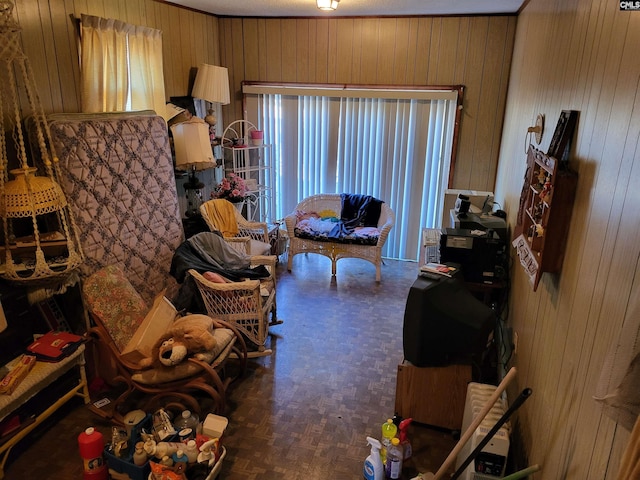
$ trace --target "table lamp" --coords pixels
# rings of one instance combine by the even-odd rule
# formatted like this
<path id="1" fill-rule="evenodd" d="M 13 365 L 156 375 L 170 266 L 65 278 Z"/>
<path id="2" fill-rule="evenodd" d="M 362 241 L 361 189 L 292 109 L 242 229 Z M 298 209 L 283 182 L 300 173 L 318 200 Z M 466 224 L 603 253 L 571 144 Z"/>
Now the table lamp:
<path id="1" fill-rule="evenodd" d="M 184 185 L 187 197 L 188 207 L 185 216 L 190 217 L 199 216 L 199 208 L 202 202 L 202 195 L 201 190 L 204 186 L 196 176 L 196 171 L 214 168 L 217 164 L 212 151 L 209 134 L 209 126 L 204 120 L 193 116 L 190 120 L 172 125 L 171 129 L 174 141 L 176 168 L 183 168 L 189 171 L 188 181 Z"/>
<path id="2" fill-rule="evenodd" d="M 230 104 L 228 68 L 206 64 L 202 63 L 198 69 L 192 92 L 192 97 L 202 99 L 212 104 L 217 103 L 224 105 Z M 213 106 L 208 109 L 208 112 L 204 119 L 210 127 L 210 134 L 215 137 L 215 126 L 217 122 Z"/>

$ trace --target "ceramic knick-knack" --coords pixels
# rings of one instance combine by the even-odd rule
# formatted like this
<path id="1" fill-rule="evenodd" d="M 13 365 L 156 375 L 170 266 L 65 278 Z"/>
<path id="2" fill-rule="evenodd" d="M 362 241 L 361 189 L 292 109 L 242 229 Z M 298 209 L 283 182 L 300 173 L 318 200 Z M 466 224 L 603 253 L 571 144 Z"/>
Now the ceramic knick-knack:
<path id="1" fill-rule="evenodd" d="M 144 465 L 147 461 L 147 454 L 144 449 L 144 442 L 137 442 L 135 446 L 135 450 L 133 456 L 133 461 L 135 465 L 140 466 Z"/>

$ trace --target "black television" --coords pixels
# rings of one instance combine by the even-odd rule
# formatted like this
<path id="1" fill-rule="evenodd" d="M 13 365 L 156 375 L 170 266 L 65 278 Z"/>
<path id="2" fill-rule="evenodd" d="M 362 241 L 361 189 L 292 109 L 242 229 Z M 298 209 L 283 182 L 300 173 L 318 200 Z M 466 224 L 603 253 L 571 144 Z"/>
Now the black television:
<path id="1" fill-rule="evenodd" d="M 405 360 L 418 367 L 442 366 L 473 361 L 483 354 L 486 350 L 496 323 L 496 312 L 475 297 L 466 287 L 463 280 L 453 277 L 444 277 L 437 279 L 418 277 L 410 289 L 406 304 L 403 327 L 403 351 Z"/>

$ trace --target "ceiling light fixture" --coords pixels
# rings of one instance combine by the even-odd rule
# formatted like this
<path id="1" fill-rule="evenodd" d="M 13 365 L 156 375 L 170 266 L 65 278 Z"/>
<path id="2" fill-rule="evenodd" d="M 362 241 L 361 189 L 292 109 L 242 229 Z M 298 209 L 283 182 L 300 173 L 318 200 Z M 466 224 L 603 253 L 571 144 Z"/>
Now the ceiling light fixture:
<path id="1" fill-rule="evenodd" d="M 317 8 L 321 10 L 328 10 L 326 11 L 336 10 L 340 0 L 316 0 L 317 2 Z"/>

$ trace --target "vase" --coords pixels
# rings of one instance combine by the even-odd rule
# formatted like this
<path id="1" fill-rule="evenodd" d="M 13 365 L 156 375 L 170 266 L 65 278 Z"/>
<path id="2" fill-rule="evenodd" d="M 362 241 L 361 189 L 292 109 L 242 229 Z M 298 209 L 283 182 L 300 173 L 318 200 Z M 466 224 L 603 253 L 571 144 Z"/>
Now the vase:
<path id="1" fill-rule="evenodd" d="M 244 199 L 242 199 L 242 200 L 234 202 L 231 202 L 234 206 L 238 212 L 242 213 L 242 210 L 244 206 Z"/>

